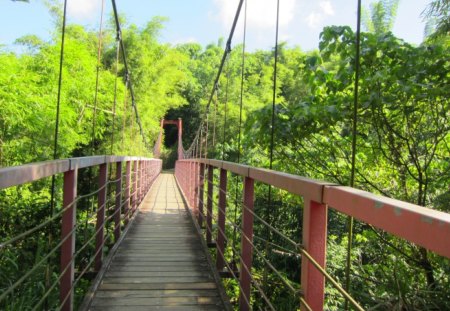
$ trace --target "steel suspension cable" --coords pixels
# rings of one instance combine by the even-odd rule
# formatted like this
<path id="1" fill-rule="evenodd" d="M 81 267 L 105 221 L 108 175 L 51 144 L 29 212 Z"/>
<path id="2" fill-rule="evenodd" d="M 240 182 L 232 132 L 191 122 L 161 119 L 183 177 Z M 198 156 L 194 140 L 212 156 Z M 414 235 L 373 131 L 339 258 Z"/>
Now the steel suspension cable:
<path id="1" fill-rule="evenodd" d="M 277 83 L 277 76 L 278 54 L 278 46 L 279 24 L 279 14 L 280 2 L 281 1 L 277 0 L 276 19 L 275 41 L 274 58 L 273 86 L 272 110 L 271 121 L 270 151 L 269 160 L 269 169 L 273 169 L 274 138 L 275 126 L 276 103 Z M 268 194 L 268 203 L 266 209 L 266 216 L 269 223 L 270 223 L 270 211 L 272 204 L 272 187 L 273 186 L 269 185 Z M 265 265 L 264 274 L 263 276 L 264 284 L 266 284 L 267 276 L 267 265 Z M 269 230 L 268 233 L 267 239 L 270 243 L 271 238 L 271 234 Z M 266 256 L 268 252 L 269 244 L 266 244 Z"/>
<path id="2" fill-rule="evenodd" d="M 58 85 L 57 100 L 55 122 L 54 141 L 53 154 L 53 158 L 55 161 L 58 157 L 58 144 L 59 134 L 60 112 L 61 100 L 62 80 L 64 57 L 65 35 L 66 30 L 67 4 L 67 0 L 64 0 L 62 27 L 61 42 L 60 53 L 59 68 Z M 51 182 L 50 209 L 50 216 L 52 216 L 56 205 L 55 200 L 56 176 L 53 174 Z M 46 269 L 45 278 L 45 287 L 48 288 L 50 284 L 51 266 L 47 265 Z M 49 248 L 53 240 L 53 235 L 51 230 L 48 235 L 48 246 Z M 48 301 L 45 302 L 47 308 Z"/>
<path id="3" fill-rule="evenodd" d="M 134 91 L 132 82 L 131 77 L 131 73 L 129 69 L 126 54 L 124 43 L 121 37 L 120 44 L 122 52 L 122 58 L 125 69 L 125 72 L 127 76 L 128 84 L 129 91 L 131 96 L 132 106 L 135 113 L 136 122 L 137 122 L 141 136 L 147 151 L 151 150 L 145 136 L 137 108 L 136 104 Z M 121 33 L 121 28 L 117 8 L 115 0 L 111 0 L 112 2 L 114 17 L 117 31 Z"/>
<path id="4" fill-rule="evenodd" d="M 275 120 L 276 99 L 277 83 L 277 75 L 278 53 L 278 45 L 279 23 L 279 12 L 280 2 L 281 1 L 277 0 L 276 23 L 275 47 L 274 54 L 274 62 L 273 85 L 273 96 L 272 105 L 271 128 L 270 151 L 270 158 L 269 169 L 273 169 L 273 156 L 274 142 Z"/>
<path id="5" fill-rule="evenodd" d="M 241 72 L 240 95 L 239 119 L 238 134 L 237 163 L 240 164 L 241 146 L 241 134 L 242 122 L 243 100 L 244 81 L 245 69 L 245 57 L 246 39 L 247 17 L 247 2 L 249 1 L 245 0 L 244 15 L 243 39 L 242 55 L 241 60 Z M 237 221 L 237 204 L 239 193 L 238 195 L 239 182 L 239 178 L 240 177 L 236 176 L 236 184 L 235 203 L 234 218 L 235 224 Z M 233 234 L 233 243 L 236 243 L 236 239 L 237 233 L 234 227 Z M 233 248 L 233 260 L 235 260 L 235 253 Z"/>
<path id="6" fill-rule="evenodd" d="M 91 155 L 95 155 L 95 136 L 97 112 L 98 97 L 99 83 L 99 78 L 101 63 L 102 36 L 102 33 L 103 17 L 105 0 L 102 0 L 101 13 L 100 18 L 99 31 L 99 35 L 97 53 L 96 79 L 95 88 L 94 102 L 93 113 L 92 134 L 91 149 Z"/>
<path id="7" fill-rule="evenodd" d="M 240 14 L 241 10 L 244 0 L 240 0 L 236 11 L 231 29 L 227 40 L 226 45 L 219 67 L 212 89 L 212 90 L 207 103 L 204 115 L 200 122 L 199 129 L 205 121 L 207 115 L 209 111 L 211 103 L 213 99 L 214 95 L 218 88 L 220 77 L 222 73 L 224 66 L 228 56 L 231 51 L 231 43 Z"/>
<path id="8" fill-rule="evenodd" d="M 227 108 L 229 89 L 230 71 L 229 58 L 227 61 L 227 78 L 225 96 L 224 115 L 223 135 L 222 150 L 222 161 L 226 160 L 225 159 L 225 145 L 226 137 L 227 117 Z"/>
<path id="9" fill-rule="evenodd" d="M 213 128 L 213 135 L 212 142 L 213 150 L 215 149 L 216 135 L 216 128 L 217 110 L 217 92 L 216 95 L 214 102 L 214 111 Z"/>
<path id="10" fill-rule="evenodd" d="M 111 145 L 110 153 L 113 154 L 114 142 L 115 121 L 116 113 L 117 98 L 118 74 L 119 61 L 120 47 L 121 34 L 118 30 L 116 36 L 116 63 L 115 74 L 114 91 L 113 112 L 112 126 Z"/>
<path id="11" fill-rule="evenodd" d="M 355 43 L 356 47 L 355 66 L 354 96 L 353 109 L 352 136 L 352 149 L 351 166 L 350 187 L 354 187 L 355 181 L 356 152 L 357 119 L 358 106 L 359 86 L 360 62 L 361 26 L 361 0 L 357 0 L 357 20 L 356 39 Z M 351 254 L 353 239 L 353 229 L 354 221 L 353 217 L 349 216 L 347 221 L 348 231 L 348 239 L 347 252 L 345 276 L 345 290 L 349 293 L 351 293 L 350 286 Z M 345 301 L 345 310 L 348 310 L 349 306 L 349 301 L 347 298 Z"/>

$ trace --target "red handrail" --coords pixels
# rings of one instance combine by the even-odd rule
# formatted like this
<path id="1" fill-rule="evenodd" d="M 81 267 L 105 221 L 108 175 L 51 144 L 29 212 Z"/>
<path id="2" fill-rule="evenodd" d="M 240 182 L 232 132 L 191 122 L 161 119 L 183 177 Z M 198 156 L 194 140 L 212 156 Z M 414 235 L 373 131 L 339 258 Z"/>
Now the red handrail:
<path id="1" fill-rule="evenodd" d="M 74 276 L 75 232 L 77 189 L 77 181 L 78 169 L 99 166 L 98 201 L 96 227 L 95 268 L 97 272 L 102 266 L 103 256 L 105 216 L 108 179 L 108 167 L 116 164 L 116 178 L 114 184 L 116 193 L 114 203 L 114 233 L 115 243 L 119 240 L 121 232 L 120 227 L 122 205 L 126 224 L 138 207 L 162 169 L 162 161 L 158 159 L 152 159 L 140 157 L 112 156 L 94 156 L 90 157 L 75 158 L 28 164 L 19 166 L 3 168 L 0 169 L 0 189 L 11 187 L 35 181 L 58 174 L 64 174 L 62 215 L 61 226 L 61 259 L 60 294 L 61 310 L 73 310 Z M 122 176 L 122 165 L 125 161 L 126 175 Z M 132 166 L 134 174 L 130 174 Z M 124 198 L 121 197 L 124 191 Z"/>
<path id="2" fill-rule="evenodd" d="M 253 220 L 248 211 L 253 207 L 253 186 L 254 180 L 304 197 L 302 251 L 310 255 L 302 257 L 301 283 L 303 298 L 308 306 L 313 310 L 323 310 L 325 282 L 324 274 L 326 251 L 327 229 L 327 211 L 328 207 L 416 244 L 445 257 L 450 258 L 450 214 L 356 189 L 276 171 L 211 159 L 188 159 L 176 161 L 175 174 L 178 182 L 192 210 L 196 212 L 199 207 L 203 213 L 204 173 L 208 170 L 207 222 L 207 242 L 211 243 L 211 219 L 212 173 L 215 168 L 220 169 L 220 186 L 224 191 L 219 191 L 218 251 L 218 267 L 223 269 L 223 253 L 221 232 L 225 232 L 224 223 L 220 220 L 225 212 L 224 204 L 226 175 L 229 172 L 242 176 L 245 182 L 243 194 L 244 204 L 242 232 L 247 236 L 242 238 L 241 261 L 244 257 L 247 262 L 245 269 L 241 268 L 240 281 L 241 296 L 240 303 L 241 310 L 249 310 L 250 280 L 245 272 L 251 270 L 251 240 Z"/>

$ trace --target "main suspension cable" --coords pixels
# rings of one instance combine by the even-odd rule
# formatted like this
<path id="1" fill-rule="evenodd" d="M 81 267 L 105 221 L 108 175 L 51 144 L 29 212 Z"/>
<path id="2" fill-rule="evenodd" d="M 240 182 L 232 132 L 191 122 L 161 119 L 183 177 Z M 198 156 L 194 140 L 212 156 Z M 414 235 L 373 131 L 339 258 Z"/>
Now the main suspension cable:
<path id="1" fill-rule="evenodd" d="M 122 52 L 122 58 L 125 69 L 125 72 L 127 76 L 129 92 L 130 92 L 132 104 L 132 108 L 134 109 L 136 121 L 139 127 L 139 130 L 143 141 L 147 151 L 151 150 L 145 136 L 137 108 L 135 98 L 133 86 L 131 78 L 131 73 L 129 69 L 126 54 L 124 43 L 121 37 L 120 44 Z M 113 9 L 116 26 L 117 31 L 121 33 L 121 28 L 116 4 L 116 0 L 111 0 L 112 2 Z"/>

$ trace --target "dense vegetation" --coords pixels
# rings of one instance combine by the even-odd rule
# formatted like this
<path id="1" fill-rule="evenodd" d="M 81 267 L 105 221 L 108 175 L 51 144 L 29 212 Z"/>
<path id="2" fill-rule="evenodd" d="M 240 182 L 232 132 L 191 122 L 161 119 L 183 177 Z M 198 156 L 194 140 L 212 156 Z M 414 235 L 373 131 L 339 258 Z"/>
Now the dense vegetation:
<path id="1" fill-rule="evenodd" d="M 390 31 L 391 18 L 383 25 L 383 7 L 373 6 L 371 21 L 366 23 L 368 32 L 362 33 L 360 92 L 358 116 L 356 182 L 358 188 L 450 213 L 450 75 L 448 25 L 445 1 L 434 1 L 427 14 L 436 18 L 437 29 L 418 47 L 395 37 Z M 322 30 L 319 50 L 306 52 L 283 43 L 279 45 L 278 81 L 276 94 L 274 169 L 346 185 L 349 181 L 351 150 L 351 105 L 353 101 L 354 76 L 355 34 L 349 26 L 331 26 Z M 67 25 L 63 78 L 60 138 L 58 144 L 58 158 L 103 154 L 152 155 L 143 146 L 130 103 L 130 94 L 126 90 L 123 65 L 116 68 L 115 30 L 112 21 L 103 34 L 96 117 L 93 111 L 97 62 L 98 34 L 78 25 Z M 159 120 L 165 116 L 168 120 L 180 117 L 184 120 L 184 146 L 188 147 L 194 136 L 208 99 L 224 46 L 223 41 L 203 47 L 195 43 L 172 45 L 159 43 L 157 38 L 165 19 L 153 18 L 143 29 L 127 23 L 122 31 L 131 70 L 136 101 L 147 140 L 154 143 L 159 132 Z M 45 41 L 32 35 L 16 39 L 24 52 L 19 54 L 0 47 L 0 167 L 52 159 L 59 61 L 60 33 L 56 29 L 51 41 Z M 450 310 L 450 261 L 362 224 L 357 224 L 352 259 L 352 294 L 365 306 L 380 310 Z M 242 144 L 238 153 L 239 114 L 242 46 L 235 45 L 220 80 L 219 92 L 210 111 L 209 156 L 236 162 L 239 153 L 241 163 L 268 168 L 269 158 L 274 52 L 267 51 L 246 52 L 244 73 Z M 49 215 L 49 180 L 0 191 L 0 234 L 4 240 L 37 224 Z M 296 241 L 301 235 L 299 205 L 302 201 L 278 190 L 273 192 L 273 213 L 267 214 L 266 198 L 267 188 L 257 188 L 257 210 L 268 217 L 271 224 Z M 22 243 L 15 249 L 2 250 L 0 257 L 0 290 L 19 277 L 24 267 L 33 265 L 48 247 L 45 232 Z M 346 239 L 345 218 L 330 211 L 328 265 L 330 273 L 340 281 L 344 281 Z M 42 276 L 49 271 L 39 271 L 14 297 L 0 308 L 19 310 L 30 308 L 46 287 Z M 293 308 L 282 285 L 272 275 L 264 276 L 264 263 L 255 259 L 255 275 L 269 281 L 266 289 L 279 310 Z M 290 282 L 299 283 L 299 259 L 282 252 L 273 252 L 270 258 Z M 327 308 L 341 311 L 343 299 L 327 284 Z M 175 135 L 171 129 L 166 130 L 166 158 L 173 158 Z M 80 237 L 86 234 L 90 205 L 89 201 L 78 205 L 86 226 Z M 50 7 L 59 30 L 60 8 Z M 257 226 L 255 235 L 268 238 L 265 229 Z M 46 230 L 59 237 L 57 225 Z M 114 110 L 114 86 L 118 81 L 116 106 Z M 59 259 L 55 256 L 51 262 L 56 268 Z M 87 184 L 87 176 L 96 172 L 83 172 Z M 235 289 L 233 282 L 229 282 L 229 291 Z"/>

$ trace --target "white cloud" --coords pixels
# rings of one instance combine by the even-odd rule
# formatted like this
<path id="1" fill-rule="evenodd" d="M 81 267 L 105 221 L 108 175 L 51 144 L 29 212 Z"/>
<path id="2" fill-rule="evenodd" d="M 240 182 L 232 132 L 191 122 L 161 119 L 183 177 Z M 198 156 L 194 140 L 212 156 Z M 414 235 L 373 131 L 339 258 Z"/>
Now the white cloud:
<path id="1" fill-rule="evenodd" d="M 170 42 L 174 45 L 189 43 L 199 43 L 199 41 L 194 37 L 189 37 L 185 38 L 183 38 L 175 39 L 174 41 Z"/>
<path id="2" fill-rule="evenodd" d="M 102 0 L 68 0 L 67 5 L 67 14 L 72 18 L 84 21 L 91 21 L 101 15 L 100 14 Z"/>
<path id="3" fill-rule="evenodd" d="M 306 22 L 310 28 L 316 29 L 322 26 L 323 22 L 326 18 L 326 17 L 335 15 L 335 12 L 333 7 L 330 1 L 323 1 L 319 2 L 319 8 L 316 8 L 318 9 L 312 11 L 306 18 Z"/>
<path id="4" fill-rule="evenodd" d="M 323 14 L 330 16 L 333 16 L 335 14 L 334 9 L 330 1 L 323 1 L 319 3 L 319 4 L 322 10 Z"/>
<path id="5" fill-rule="evenodd" d="M 274 27 L 276 18 L 276 0 L 248 0 L 247 18 L 248 28 L 251 29 L 266 29 Z M 218 10 L 218 14 L 215 14 L 220 20 L 225 27 L 230 28 L 234 18 L 239 1 L 237 0 L 215 0 L 215 3 Z M 284 0 L 280 2 L 280 26 L 286 26 L 291 22 L 294 16 L 294 11 L 296 3 L 295 0 Z M 241 12 L 240 20 L 244 19 L 244 6 Z"/>
<path id="6" fill-rule="evenodd" d="M 309 27 L 312 28 L 318 28 L 323 19 L 323 15 L 319 13 L 313 12 L 307 16 L 306 21 Z"/>

